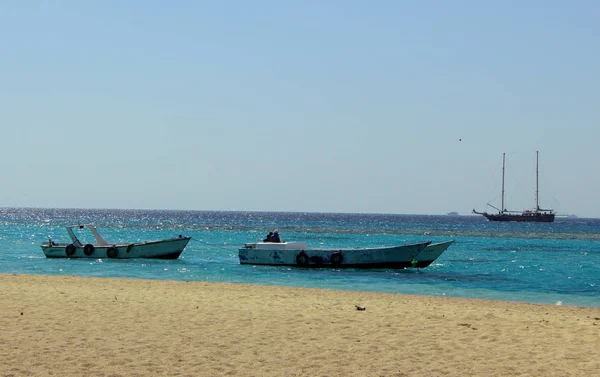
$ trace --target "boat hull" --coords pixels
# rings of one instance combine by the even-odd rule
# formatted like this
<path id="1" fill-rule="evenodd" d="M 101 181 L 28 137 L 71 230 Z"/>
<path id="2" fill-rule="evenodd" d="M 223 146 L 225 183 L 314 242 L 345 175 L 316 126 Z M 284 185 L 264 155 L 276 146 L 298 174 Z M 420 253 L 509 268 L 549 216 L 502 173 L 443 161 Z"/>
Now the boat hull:
<path id="1" fill-rule="evenodd" d="M 353 249 L 327 249 L 291 248 L 284 245 L 278 248 L 278 244 L 271 244 L 266 248 L 261 248 L 261 243 L 255 244 L 249 244 L 239 250 L 239 264 L 290 266 L 316 268 L 383 268 L 400 269 L 412 267 L 417 268 L 427 267 L 437 259 L 454 241 L 433 244 L 429 243 L 422 243 L 392 247 Z"/>
<path id="2" fill-rule="evenodd" d="M 72 244 L 57 244 L 51 245 L 46 243 L 41 246 L 44 253 L 47 258 L 93 258 L 97 259 L 101 258 L 122 259 L 141 258 L 164 259 L 177 259 L 190 241 L 191 237 L 179 237 L 165 240 L 136 243 L 101 246 L 94 246 L 93 250 L 85 245 L 83 246 L 76 246 Z M 68 251 L 67 248 L 73 245 Z"/>
<path id="3" fill-rule="evenodd" d="M 487 218 L 490 221 L 515 222 L 553 222 L 555 218 L 555 214 L 544 214 L 540 213 L 524 214 L 491 214 L 483 213 L 483 216 Z"/>

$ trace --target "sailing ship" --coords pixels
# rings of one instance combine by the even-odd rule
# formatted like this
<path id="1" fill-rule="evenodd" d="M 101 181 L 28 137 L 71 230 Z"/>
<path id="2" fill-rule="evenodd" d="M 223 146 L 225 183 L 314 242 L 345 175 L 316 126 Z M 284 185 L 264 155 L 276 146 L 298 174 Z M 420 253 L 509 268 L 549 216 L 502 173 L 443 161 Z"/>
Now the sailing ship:
<path id="1" fill-rule="evenodd" d="M 555 218 L 555 212 L 551 209 L 544 209 L 540 208 L 539 203 L 539 151 L 536 151 L 536 183 L 535 198 L 536 204 L 535 209 L 531 210 L 517 211 L 510 211 L 505 208 L 504 197 L 505 189 L 504 191 L 505 182 L 504 178 L 505 172 L 505 153 L 503 153 L 502 184 L 502 196 L 501 209 L 498 208 L 488 203 L 489 206 L 498 210 L 498 213 L 492 214 L 485 212 L 478 212 L 473 209 L 473 213 L 485 216 L 490 221 L 504 221 L 527 222 L 553 222 Z"/>

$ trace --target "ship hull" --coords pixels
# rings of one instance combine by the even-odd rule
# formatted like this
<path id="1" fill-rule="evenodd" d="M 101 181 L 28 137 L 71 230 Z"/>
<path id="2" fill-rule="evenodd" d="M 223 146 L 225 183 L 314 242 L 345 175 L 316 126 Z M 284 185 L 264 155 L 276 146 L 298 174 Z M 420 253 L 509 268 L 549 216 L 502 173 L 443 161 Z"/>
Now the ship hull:
<path id="1" fill-rule="evenodd" d="M 553 222 L 555 218 L 555 214 L 543 214 L 539 213 L 527 214 L 490 214 L 484 213 L 483 215 L 490 221 L 513 222 Z"/>

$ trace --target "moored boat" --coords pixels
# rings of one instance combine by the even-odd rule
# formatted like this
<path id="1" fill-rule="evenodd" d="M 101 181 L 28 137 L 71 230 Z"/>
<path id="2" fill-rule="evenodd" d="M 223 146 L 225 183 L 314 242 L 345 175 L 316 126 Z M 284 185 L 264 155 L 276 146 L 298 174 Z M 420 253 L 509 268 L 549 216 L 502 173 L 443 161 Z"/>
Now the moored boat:
<path id="1" fill-rule="evenodd" d="M 192 237 L 184 237 L 180 235 L 176 238 L 153 241 L 113 244 L 106 241 L 99 233 L 94 225 L 87 224 L 85 225 L 76 225 L 66 227 L 68 233 L 72 242 L 68 244 L 64 244 L 56 243 L 49 238 L 48 242 L 42 244 L 41 247 L 44 253 L 47 258 L 114 258 L 118 259 L 141 258 L 170 259 L 177 259 L 183 251 Z M 83 244 L 74 233 L 73 229 L 84 229 L 88 229 L 97 241 L 93 244 L 89 243 Z"/>
<path id="2" fill-rule="evenodd" d="M 337 268 L 389 268 L 398 269 L 410 267 L 417 268 L 427 267 L 437 259 L 455 240 L 437 243 L 426 242 L 387 247 L 342 249 L 328 248 L 308 248 L 305 242 L 285 242 L 277 243 L 265 242 L 249 243 L 240 248 L 238 253 L 240 264 L 292 266 L 318 268 L 322 267 Z"/>

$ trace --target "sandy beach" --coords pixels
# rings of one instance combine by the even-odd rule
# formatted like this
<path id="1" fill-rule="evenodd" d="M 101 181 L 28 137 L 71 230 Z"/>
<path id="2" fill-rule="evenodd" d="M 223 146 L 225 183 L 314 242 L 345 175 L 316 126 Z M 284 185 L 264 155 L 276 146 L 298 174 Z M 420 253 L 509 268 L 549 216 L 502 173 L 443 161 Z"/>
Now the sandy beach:
<path id="1" fill-rule="evenodd" d="M 365 376 L 600 376 L 600 308 L 575 307 L 389 294 L 213 283 L 19 275 L 0 275 L 0 376 Z"/>

